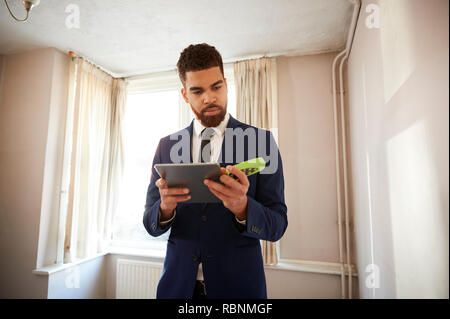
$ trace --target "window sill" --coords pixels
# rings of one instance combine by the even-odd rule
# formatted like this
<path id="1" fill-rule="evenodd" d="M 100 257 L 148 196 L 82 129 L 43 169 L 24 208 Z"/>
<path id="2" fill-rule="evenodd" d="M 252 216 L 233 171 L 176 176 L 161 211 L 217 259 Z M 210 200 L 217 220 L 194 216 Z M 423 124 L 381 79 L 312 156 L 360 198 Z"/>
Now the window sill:
<path id="1" fill-rule="evenodd" d="M 124 255 L 129 256 L 151 258 L 156 260 L 159 262 L 163 262 L 166 254 L 166 250 L 157 249 L 120 247 L 111 247 L 107 252 L 95 255 L 95 256 L 77 261 L 72 263 L 64 264 L 57 264 L 44 267 L 33 270 L 32 273 L 38 275 L 50 275 L 60 271 L 66 270 L 70 268 L 109 254 L 114 255 Z M 277 265 L 264 265 L 265 269 L 314 273 L 324 274 L 339 275 L 341 274 L 341 267 L 339 263 L 334 263 L 318 261 L 297 260 L 289 259 L 280 259 Z M 357 277 L 358 275 L 354 265 L 352 265 L 352 276 Z M 345 265 L 345 275 L 349 274 L 347 265 Z"/>
<path id="2" fill-rule="evenodd" d="M 265 265 L 265 269 L 284 270 L 304 272 L 324 274 L 339 275 L 341 274 L 341 265 L 338 263 L 334 263 L 318 261 L 299 260 L 285 259 L 280 259 L 277 265 Z M 357 277 L 358 275 L 354 265 L 352 265 L 352 276 Z M 344 271 L 345 275 L 349 275 L 347 264 L 345 264 L 345 269 Z"/>
<path id="3" fill-rule="evenodd" d="M 95 259 L 106 255 L 110 252 L 106 252 L 104 253 L 100 253 L 94 256 L 76 261 L 72 263 L 61 264 L 57 264 L 51 265 L 33 270 L 32 273 L 38 275 L 50 275 L 60 271 L 68 269 L 75 266 Z"/>
<path id="4" fill-rule="evenodd" d="M 97 258 L 109 255 L 121 255 L 152 258 L 158 261 L 163 262 L 165 257 L 166 252 L 165 250 L 151 249 L 134 248 L 116 247 L 112 247 L 106 252 L 98 254 L 94 256 L 76 261 L 77 262 L 62 264 L 56 264 L 43 267 L 32 270 L 32 273 L 36 275 L 46 276 L 51 275 L 58 272 L 69 269 L 73 267 L 93 260 Z"/>

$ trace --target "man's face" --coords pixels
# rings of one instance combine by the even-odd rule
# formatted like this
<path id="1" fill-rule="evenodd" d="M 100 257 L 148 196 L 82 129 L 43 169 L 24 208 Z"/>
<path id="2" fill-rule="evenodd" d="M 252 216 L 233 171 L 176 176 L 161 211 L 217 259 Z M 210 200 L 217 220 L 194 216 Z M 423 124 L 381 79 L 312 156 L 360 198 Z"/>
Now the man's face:
<path id="1" fill-rule="evenodd" d="M 190 71 L 186 72 L 186 79 L 184 87 L 181 92 L 185 101 L 189 104 L 197 119 L 206 127 L 217 127 L 226 115 L 227 103 L 227 87 L 226 80 L 223 76 L 219 67 L 212 67 L 207 69 L 198 71 Z"/>

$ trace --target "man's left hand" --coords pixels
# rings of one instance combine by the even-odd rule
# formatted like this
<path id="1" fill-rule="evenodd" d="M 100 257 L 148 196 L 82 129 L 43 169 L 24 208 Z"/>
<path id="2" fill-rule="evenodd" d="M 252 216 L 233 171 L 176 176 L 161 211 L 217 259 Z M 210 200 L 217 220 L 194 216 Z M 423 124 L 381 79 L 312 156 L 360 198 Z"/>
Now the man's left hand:
<path id="1" fill-rule="evenodd" d="M 220 180 L 224 185 L 205 178 L 204 182 L 212 193 L 220 199 L 221 199 L 225 207 L 229 209 L 237 218 L 239 220 L 246 220 L 247 216 L 247 205 L 248 201 L 247 197 L 247 193 L 249 186 L 249 182 L 245 173 L 233 166 L 227 166 L 227 168 L 221 167 L 222 176 L 220 176 Z M 238 177 L 238 181 L 226 174 L 226 169 L 235 176 Z"/>

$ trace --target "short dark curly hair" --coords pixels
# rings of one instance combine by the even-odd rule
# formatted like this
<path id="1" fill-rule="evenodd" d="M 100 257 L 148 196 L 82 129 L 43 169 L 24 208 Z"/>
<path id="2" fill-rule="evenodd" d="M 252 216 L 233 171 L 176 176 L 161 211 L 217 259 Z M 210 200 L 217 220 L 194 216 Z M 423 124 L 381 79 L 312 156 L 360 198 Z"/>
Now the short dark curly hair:
<path id="1" fill-rule="evenodd" d="M 181 52 L 179 59 L 177 63 L 178 74 L 184 86 L 185 85 L 186 77 L 186 72 L 193 71 L 197 71 L 206 69 L 217 66 L 221 68 L 220 69 L 223 76 L 224 75 L 223 64 L 222 58 L 220 54 L 214 46 L 209 45 L 205 43 L 200 44 L 190 45 Z"/>

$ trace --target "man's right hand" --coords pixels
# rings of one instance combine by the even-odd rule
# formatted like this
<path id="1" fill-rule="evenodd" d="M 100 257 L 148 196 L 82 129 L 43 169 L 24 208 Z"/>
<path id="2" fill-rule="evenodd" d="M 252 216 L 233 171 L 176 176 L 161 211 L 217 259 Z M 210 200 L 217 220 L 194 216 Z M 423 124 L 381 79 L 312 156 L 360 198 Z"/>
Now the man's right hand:
<path id="1" fill-rule="evenodd" d="M 189 188 L 169 188 L 166 184 L 164 179 L 160 177 L 154 184 L 158 187 L 161 199 L 160 209 L 161 211 L 161 221 L 169 220 L 173 215 L 173 213 L 176 207 L 178 202 L 188 201 L 191 197 L 189 194 Z"/>

